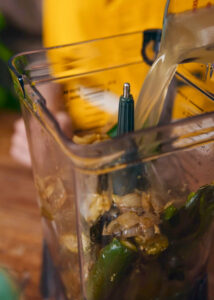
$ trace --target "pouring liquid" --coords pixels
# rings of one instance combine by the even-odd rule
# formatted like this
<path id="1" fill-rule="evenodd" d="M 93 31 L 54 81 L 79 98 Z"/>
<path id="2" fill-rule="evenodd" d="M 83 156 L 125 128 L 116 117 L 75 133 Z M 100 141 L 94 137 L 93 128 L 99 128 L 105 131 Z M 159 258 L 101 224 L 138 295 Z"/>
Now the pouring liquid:
<path id="1" fill-rule="evenodd" d="M 165 21 L 162 41 L 159 55 L 150 70 L 145 80 L 138 99 L 136 107 L 135 122 L 135 129 L 140 129 L 144 127 L 148 127 L 157 125 L 159 121 L 168 87 L 175 72 L 178 65 L 179 64 L 191 62 L 198 62 L 206 64 L 210 63 L 214 61 L 214 6 L 203 8 L 196 11 L 189 11 L 178 14 L 170 14 Z"/>

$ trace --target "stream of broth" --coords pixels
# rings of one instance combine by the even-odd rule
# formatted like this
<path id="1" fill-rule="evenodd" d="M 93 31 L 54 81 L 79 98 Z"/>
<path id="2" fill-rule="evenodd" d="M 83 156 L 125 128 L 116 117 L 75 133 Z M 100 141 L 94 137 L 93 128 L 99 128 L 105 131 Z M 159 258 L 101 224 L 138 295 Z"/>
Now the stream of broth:
<path id="1" fill-rule="evenodd" d="M 214 60 L 214 6 L 203 8 L 196 11 L 189 11 L 178 14 L 172 14 L 168 15 L 164 25 L 164 31 L 161 43 L 160 53 L 153 65 L 145 80 L 138 99 L 136 107 L 135 122 L 135 129 L 157 125 L 159 121 L 168 87 L 175 72 L 178 64 L 192 62 L 199 62 L 205 64 L 212 63 Z"/>

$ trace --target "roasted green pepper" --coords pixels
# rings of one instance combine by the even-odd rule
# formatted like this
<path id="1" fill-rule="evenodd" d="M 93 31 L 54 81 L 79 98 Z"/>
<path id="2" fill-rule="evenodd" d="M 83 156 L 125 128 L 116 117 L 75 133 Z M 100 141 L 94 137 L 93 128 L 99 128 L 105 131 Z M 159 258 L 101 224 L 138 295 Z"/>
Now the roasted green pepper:
<path id="1" fill-rule="evenodd" d="M 202 186 L 196 193 L 191 193 L 188 198 L 185 204 L 179 209 L 172 207 L 168 207 L 164 212 L 162 217 L 163 221 L 161 227 L 161 231 L 168 237 L 171 242 L 176 241 L 182 240 L 186 238 L 195 238 L 201 236 L 208 229 L 210 224 L 213 219 L 214 211 L 214 184 Z"/>
<path id="2" fill-rule="evenodd" d="M 170 283 L 171 282 L 180 282 L 180 284 L 184 286 L 192 266 L 194 266 L 201 254 L 199 244 L 204 233 L 209 231 L 209 228 L 214 216 L 214 184 L 206 185 L 202 187 L 195 193 L 190 194 L 185 204 L 179 209 L 169 209 L 174 212 L 173 214 L 164 212 L 162 218 L 161 232 L 168 236 L 170 243 L 168 249 L 163 253 L 159 259 L 159 261 Z M 191 297 L 186 297 L 182 296 L 174 299 L 188 299 Z M 202 294 L 206 293 L 206 288 L 202 288 Z M 205 297 L 199 296 L 199 298 L 192 298 L 195 299 L 206 299 Z M 168 286 L 165 291 L 168 293 Z M 192 294 L 193 290 L 188 292 Z"/>
<path id="3" fill-rule="evenodd" d="M 90 271 L 86 291 L 88 300 L 101 300 L 108 299 L 116 286 L 116 289 L 119 283 L 127 273 L 130 269 L 137 256 L 137 253 L 134 247 L 129 247 L 129 244 L 120 241 L 114 238 L 111 243 L 102 249 L 99 256 L 97 260 Z"/>
<path id="4" fill-rule="evenodd" d="M 167 221 L 171 219 L 176 213 L 177 211 L 176 207 L 172 204 L 169 206 L 164 210 L 163 219 Z"/>

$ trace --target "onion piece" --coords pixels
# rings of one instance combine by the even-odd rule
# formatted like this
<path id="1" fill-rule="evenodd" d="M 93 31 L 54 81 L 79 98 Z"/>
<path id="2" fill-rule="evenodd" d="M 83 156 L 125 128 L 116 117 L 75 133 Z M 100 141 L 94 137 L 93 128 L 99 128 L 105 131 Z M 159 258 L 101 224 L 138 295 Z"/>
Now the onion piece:
<path id="1" fill-rule="evenodd" d="M 101 194 L 92 194 L 91 196 L 90 194 L 89 200 L 88 202 L 90 203 L 88 209 L 88 214 L 86 218 L 87 222 L 92 223 L 93 223 L 102 215 L 107 211 L 109 211 L 111 207 L 111 199 L 105 194 L 99 195 Z"/>
<path id="2" fill-rule="evenodd" d="M 124 238 L 133 237 L 140 235 L 142 235 L 146 241 L 147 240 L 155 235 L 155 231 L 157 232 L 157 227 L 155 230 L 155 225 L 156 227 L 160 222 L 160 221 L 159 217 L 151 213 L 145 213 L 144 215 L 140 216 L 133 212 L 126 212 L 115 219 L 106 227 L 104 228 L 103 233 L 105 235 L 113 235 L 120 236 Z"/>
<path id="3" fill-rule="evenodd" d="M 141 196 L 137 193 L 131 193 L 123 196 L 113 195 L 112 197 L 115 204 L 120 208 L 140 208 L 142 207 L 141 200 Z"/>
<path id="4" fill-rule="evenodd" d="M 151 198 L 151 194 L 147 192 L 148 193 L 142 192 L 141 199 L 141 203 L 143 208 L 145 212 L 150 212 L 152 211 Z"/>

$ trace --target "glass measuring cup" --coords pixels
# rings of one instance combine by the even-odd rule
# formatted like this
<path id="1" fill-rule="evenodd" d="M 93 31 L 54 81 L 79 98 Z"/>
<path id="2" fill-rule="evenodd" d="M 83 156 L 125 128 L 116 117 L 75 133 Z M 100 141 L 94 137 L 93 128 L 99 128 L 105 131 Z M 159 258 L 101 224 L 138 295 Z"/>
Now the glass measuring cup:
<path id="1" fill-rule="evenodd" d="M 208 69 L 213 66 L 214 57 L 213 46 L 214 23 L 213 18 L 214 10 L 213 1 L 176 1 L 167 1 L 163 27 L 163 32 L 158 56 L 146 78 L 137 102 L 136 113 L 136 128 L 140 129 L 144 127 L 153 126 L 158 124 L 163 107 L 164 106 L 165 94 L 178 65 L 189 62 L 196 62 L 206 64 Z M 158 87 L 154 90 L 154 84 Z"/>
<path id="2" fill-rule="evenodd" d="M 69 140 L 56 118 L 56 112 L 50 110 L 50 99 L 45 98 L 44 85 L 54 89 L 56 84 L 62 88 L 61 98 L 79 99 L 99 95 L 98 104 L 107 94 L 119 96 L 124 80 L 117 75 L 123 71 L 125 81 L 130 81 L 134 98 L 138 95 L 140 88 L 136 83 L 141 73 L 143 64 L 141 56 L 141 32 L 131 36 L 133 46 L 136 39 L 135 47 L 130 47 L 129 35 L 116 37 L 21 54 L 12 59 L 10 66 L 16 90 L 19 95 L 28 136 L 36 185 L 39 197 L 39 203 L 45 235 L 55 265 L 58 271 L 68 299 L 158 299 L 200 299 L 206 299 L 206 265 L 210 254 L 211 232 L 210 222 L 204 223 L 197 210 L 199 201 L 192 193 L 208 183 L 212 192 L 214 138 L 213 127 L 213 112 L 203 114 L 199 111 L 187 110 L 180 117 L 175 109 L 178 95 L 192 95 L 196 98 L 211 105 L 213 99 L 206 89 L 199 89 L 196 83 L 197 77 L 186 68 L 184 76 L 181 71 L 176 74 L 167 94 L 168 100 L 162 116 L 162 126 L 146 129 L 117 138 L 90 144 L 76 144 L 73 135 Z M 79 141 L 85 133 L 95 134 L 95 139 L 107 125 L 94 122 L 100 114 L 93 114 L 93 122 L 89 122 L 87 128 L 81 128 L 80 124 L 71 125 L 71 133 L 79 137 Z M 183 227 L 174 232 L 168 225 L 179 213 Z M 212 209 L 206 201 L 204 206 L 200 206 L 200 211 L 211 221 L 207 208 Z M 201 226 L 199 233 L 194 221 L 191 217 L 192 211 L 189 203 L 195 204 L 193 216 Z M 81 86 L 90 91 L 82 94 Z M 129 56 L 124 56 L 124 49 L 128 49 Z M 82 117 L 88 118 L 87 110 Z M 142 240 L 146 233 L 148 239 Z M 113 52 L 108 57 L 109 49 Z M 107 51 L 99 51 L 100 47 Z M 213 198 L 208 197 L 212 204 Z"/>

